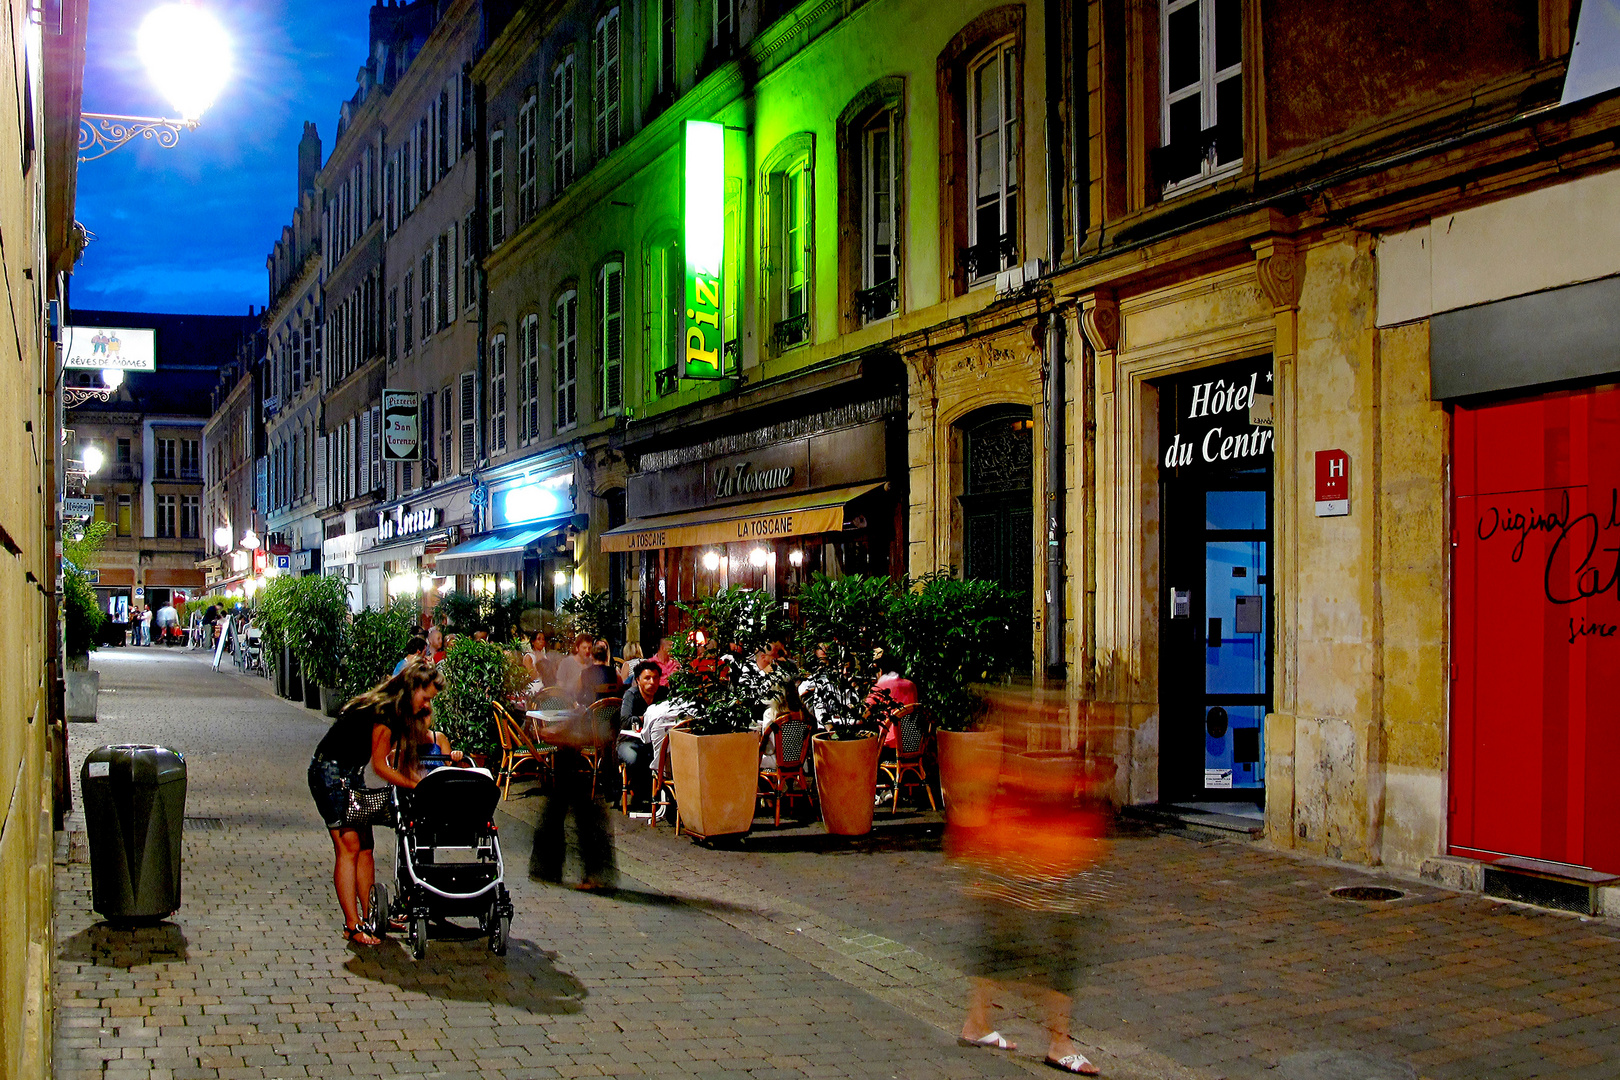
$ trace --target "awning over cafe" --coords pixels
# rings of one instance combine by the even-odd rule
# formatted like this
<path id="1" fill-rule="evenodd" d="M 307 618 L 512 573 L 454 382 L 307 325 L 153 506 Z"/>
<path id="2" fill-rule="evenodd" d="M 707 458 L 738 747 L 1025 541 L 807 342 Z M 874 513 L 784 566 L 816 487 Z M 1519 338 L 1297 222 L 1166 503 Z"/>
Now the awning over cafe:
<path id="1" fill-rule="evenodd" d="M 768 500 L 640 519 L 601 534 L 601 547 L 605 553 L 752 541 L 766 541 L 838 531 L 844 527 L 846 506 L 856 499 L 883 486 L 881 482 Z"/>
<path id="2" fill-rule="evenodd" d="M 516 573 L 523 571 L 523 562 L 528 549 L 569 521 L 569 516 L 563 516 L 487 533 L 437 554 L 434 571 L 441 576 L 461 574 Z"/>

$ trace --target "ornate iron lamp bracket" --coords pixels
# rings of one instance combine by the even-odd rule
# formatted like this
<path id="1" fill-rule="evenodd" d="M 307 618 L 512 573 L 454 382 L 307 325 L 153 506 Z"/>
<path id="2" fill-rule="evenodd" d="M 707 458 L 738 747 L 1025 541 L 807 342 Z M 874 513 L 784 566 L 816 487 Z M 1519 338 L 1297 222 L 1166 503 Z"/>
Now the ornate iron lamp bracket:
<path id="1" fill-rule="evenodd" d="M 109 154 L 138 137 L 155 140 L 160 147 L 170 148 L 176 145 L 182 130 L 196 130 L 198 119 L 177 119 L 134 117 L 81 112 L 79 130 L 79 162 L 86 162 L 96 160 Z"/>

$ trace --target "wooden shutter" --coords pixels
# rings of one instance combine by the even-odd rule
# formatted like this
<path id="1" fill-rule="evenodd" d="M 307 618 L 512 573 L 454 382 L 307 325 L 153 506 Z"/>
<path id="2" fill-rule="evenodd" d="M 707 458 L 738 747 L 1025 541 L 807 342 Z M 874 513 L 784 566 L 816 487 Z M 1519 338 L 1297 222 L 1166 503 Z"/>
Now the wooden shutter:
<path id="1" fill-rule="evenodd" d="M 476 396 L 477 392 L 476 375 L 472 372 L 463 372 L 460 378 L 460 430 L 462 471 L 470 473 L 476 464 Z"/>
<path id="2" fill-rule="evenodd" d="M 605 414 L 619 413 L 623 405 L 623 370 L 624 362 L 623 263 L 611 262 L 603 267 L 601 278 L 600 332 L 602 373 L 601 408 Z"/>

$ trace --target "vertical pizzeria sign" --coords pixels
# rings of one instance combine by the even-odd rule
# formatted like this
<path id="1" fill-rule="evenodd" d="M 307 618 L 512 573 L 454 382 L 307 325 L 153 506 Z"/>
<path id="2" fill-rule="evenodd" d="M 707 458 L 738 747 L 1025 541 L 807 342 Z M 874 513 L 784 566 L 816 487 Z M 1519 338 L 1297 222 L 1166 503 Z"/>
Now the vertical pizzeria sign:
<path id="1" fill-rule="evenodd" d="M 421 460 L 420 433 L 420 398 L 418 392 L 385 389 L 382 396 L 383 432 L 383 461 L 388 462 L 404 462 Z"/>
<path id="2" fill-rule="evenodd" d="M 684 188 L 685 328 L 679 356 L 681 378 L 719 378 L 722 365 L 722 289 L 724 246 L 725 169 L 723 124 L 703 121 L 686 121 L 684 127 Z"/>

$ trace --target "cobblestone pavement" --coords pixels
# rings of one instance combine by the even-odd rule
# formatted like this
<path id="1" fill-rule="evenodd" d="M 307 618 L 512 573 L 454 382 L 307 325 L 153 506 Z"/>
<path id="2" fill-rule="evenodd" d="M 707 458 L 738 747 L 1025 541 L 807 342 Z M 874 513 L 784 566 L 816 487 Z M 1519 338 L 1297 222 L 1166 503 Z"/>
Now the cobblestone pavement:
<path id="1" fill-rule="evenodd" d="M 75 814 L 58 862 L 58 1076 L 245 1077 L 428 1075 L 546 1077 L 653 1073 L 721 1077 L 918 1077 L 1043 1075 L 1032 1008 L 1010 996 L 998 1024 L 1024 1045 L 1014 1056 L 956 1047 L 973 924 L 940 853 L 938 818 L 901 816 L 860 842 L 829 839 L 818 828 L 761 829 L 741 843 L 707 848 L 638 822 L 617 821 L 623 890 L 612 898 L 544 887 L 522 880 L 536 800 L 514 792 L 501 818 L 517 912 L 509 957 L 491 958 L 480 941 L 437 941 L 419 965 L 396 942 L 374 951 L 345 946 L 330 888 L 330 849 L 304 785 L 304 768 L 325 721 L 269 694 L 264 681 L 211 673 L 196 655 L 115 649 L 101 653 L 103 722 L 72 728 L 74 761 L 105 742 L 154 741 L 185 751 L 191 775 L 187 816 L 219 819 L 220 827 L 186 831 L 185 904 L 169 925 L 131 933 L 110 930 L 90 912 L 81 818 Z M 1228 842 L 1143 828 L 1123 831 L 1092 878 L 1097 940 L 1075 1008 L 1076 1037 L 1110 1077 L 1186 1080 L 1256 1077 L 1301 1080 L 1620 1075 L 1620 926 L 1503 904 Z M 1327 896 L 1340 884 L 1390 884 L 1407 894 L 1391 904 L 1360 905 Z M 391 875 L 391 840 L 379 840 L 379 877 Z"/>

